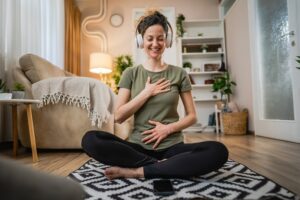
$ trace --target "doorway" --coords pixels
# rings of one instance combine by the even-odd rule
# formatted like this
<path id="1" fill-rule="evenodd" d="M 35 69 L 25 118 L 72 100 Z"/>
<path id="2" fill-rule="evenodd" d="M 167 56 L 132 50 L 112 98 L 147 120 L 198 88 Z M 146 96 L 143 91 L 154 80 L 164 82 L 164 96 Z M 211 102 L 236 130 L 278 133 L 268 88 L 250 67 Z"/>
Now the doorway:
<path id="1" fill-rule="evenodd" d="M 300 71 L 297 67 L 296 56 L 300 56 L 299 41 L 299 21 L 297 25 L 296 19 L 300 17 L 298 16 L 300 3 L 295 0 L 255 0 L 249 1 L 250 38 L 251 42 L 252 64 L 254 115 L 255 133 L 257 135 L 295 142 L 300 142 Z"/>

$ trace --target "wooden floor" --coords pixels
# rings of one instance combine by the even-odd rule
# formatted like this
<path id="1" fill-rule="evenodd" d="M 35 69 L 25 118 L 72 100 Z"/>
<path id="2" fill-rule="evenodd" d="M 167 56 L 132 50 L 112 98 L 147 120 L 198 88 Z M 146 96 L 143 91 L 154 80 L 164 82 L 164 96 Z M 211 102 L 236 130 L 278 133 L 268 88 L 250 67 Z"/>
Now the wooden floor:
<path id="1" fill-rule="evenodd" d="M 219 137 L 212 133 L 187 133 L 185 136 L 185 141 L 190 143 L 208 140 L 214 140 L 222 142 L 228 147 L 230 154 L 230 158 L 247 166 L 251 169 L 271 179 L 279 184 L 300 195 L 300 144 L 270 139 L 251 135 L 241 136 L 233 136 L 223 135 Z M 32 163 L 31 155 L 30 151 L 24 149 L 20 149 L 17 159 L 20 162 L 45 172 L 61 176 L 66 176 L 90 159 L 80 150 L 38 150 L 39 157 L 40 161 L 37 163 Z M 0 152 L 7 157 L 12 157 L 12 149 L 7 149 Z"/>

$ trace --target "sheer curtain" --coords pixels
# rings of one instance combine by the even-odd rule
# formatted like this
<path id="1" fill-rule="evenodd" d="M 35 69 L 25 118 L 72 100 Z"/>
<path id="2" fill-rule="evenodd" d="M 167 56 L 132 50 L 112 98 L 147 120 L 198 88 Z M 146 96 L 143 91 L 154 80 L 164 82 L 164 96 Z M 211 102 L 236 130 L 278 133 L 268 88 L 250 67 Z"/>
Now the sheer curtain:
<path id="1" fill-rule="evenodd" d="M 64 64 L 64 1 L 60 0 L 0 0 L 0 22 L 1 26 L 0 33 L 0 56 L 1 76 L 3 76 L 4 72 L 9 73 L 10 69 L 16 64 L 20 56 L 26 53 L 33 53 L 49 60 L 62 68 Z M 9 79 L 10 77 L 5 78 Z"/>
<path id="2" fill-rule="evenodd" d="M 19 57 L 26 53 L 32 53 L 40 56 L 50 61 L 63 69 L 64 63 L 64 0 L 0 0 L 0 78 L 6 81 L 9 88 L 13 86 L 12 70 L 18 63 Z M 10 120 L 9 112 L 2 110 L 6 108 L 0 108 L 0 131 L 6 135 L 10 135 Z M 0 141 L 8 138 L 0 134 Z"/>

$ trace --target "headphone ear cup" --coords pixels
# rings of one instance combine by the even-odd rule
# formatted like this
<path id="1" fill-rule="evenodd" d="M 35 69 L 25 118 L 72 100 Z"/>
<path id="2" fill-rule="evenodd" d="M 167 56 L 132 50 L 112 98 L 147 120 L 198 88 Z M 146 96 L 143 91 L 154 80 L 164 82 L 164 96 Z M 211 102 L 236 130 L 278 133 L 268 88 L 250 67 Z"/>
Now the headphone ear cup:
<path id="1" fill-rule="evenodd" d="M 169 48 L 172 46 L 172 33 L 168 32 L 166 40 L 166 47 Z"/>
<path id="2" fill-rule="evenodd" d="M 144 44 L 143 46 L 143 39 L 141 34 L 137 34 L 136 39 L 137 43 L 137 47 L 139 48 L 143 48 Z"/>

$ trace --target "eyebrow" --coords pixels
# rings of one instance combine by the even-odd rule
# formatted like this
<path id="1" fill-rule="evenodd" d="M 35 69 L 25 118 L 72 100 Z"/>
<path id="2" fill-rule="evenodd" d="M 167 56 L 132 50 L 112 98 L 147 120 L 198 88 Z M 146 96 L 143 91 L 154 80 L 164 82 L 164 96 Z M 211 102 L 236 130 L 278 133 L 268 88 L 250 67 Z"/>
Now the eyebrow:
<path id="1" fill-rule="evenodd" d="M 152 38 L 156 36 L 150 35 L 146 35 L 146 38 Z M 158 37 L 164 37 L 164 33 L 163 35 L 159 35 L 156 37 L 160 38 Z"/>

